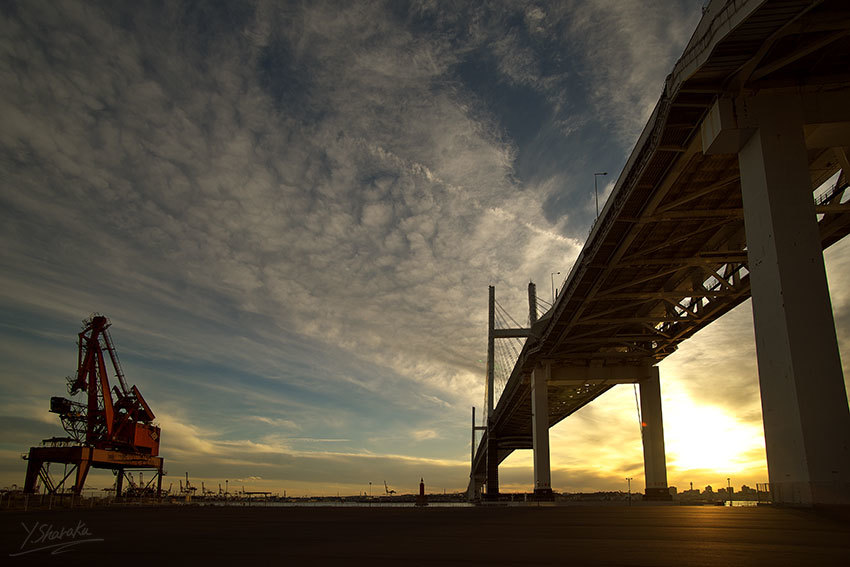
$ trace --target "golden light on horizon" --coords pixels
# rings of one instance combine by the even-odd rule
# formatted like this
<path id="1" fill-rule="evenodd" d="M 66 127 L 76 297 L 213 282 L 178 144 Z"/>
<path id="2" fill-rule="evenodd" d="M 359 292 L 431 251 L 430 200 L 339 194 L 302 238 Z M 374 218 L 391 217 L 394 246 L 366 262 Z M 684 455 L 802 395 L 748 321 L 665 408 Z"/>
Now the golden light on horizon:
<path id="1" fill-rule="evenodd" d="M 668 468 L 682 470 L 712 470 L 727 473 L 756 473 L 765 467 L 763 430 L 760 424 L 745 423 L 718 406 L 697 404 L 687 396 L 683 396 L 676 402 L 665 407 L 665 436 Z"/>

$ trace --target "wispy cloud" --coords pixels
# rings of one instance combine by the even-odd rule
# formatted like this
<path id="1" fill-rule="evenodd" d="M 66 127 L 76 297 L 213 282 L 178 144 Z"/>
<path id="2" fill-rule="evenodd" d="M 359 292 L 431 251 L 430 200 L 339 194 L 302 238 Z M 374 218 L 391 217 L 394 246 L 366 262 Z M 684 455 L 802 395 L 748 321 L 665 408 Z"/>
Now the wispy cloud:
<path id="1" fill-rule="evenodd" d="M 439 438 L 439 434 L 433 430 L 420 430 L 413 432 L 412 438 L 418 441 L 430 440 Z"/>
<path id="2" fill-rule="evenodd" d="M 128 377 L 139 385 L 163 425 L 163 447 L 177 467 L 203 466 L 209 477 L 286 479 L 305 490 L 311 481 L 352 488 L 391 471 L 401 479 L 433 474 L 444 487 L 465 485 L 469 405 L 480 405 L 486 340 L 486 287 L 496 284 L 500 302 L 516 316 L 525 312 L 523 292 L 529 279 L 544 285 L 555 270 L 566 273 L 579 251 L 593 213 L 592 170 L 618 171 L 699 15 L 699 6 L 680 1 L 657 9 L 633 2 L 515 2 L 462 6 L 425 2 L 163 4 L 130 6 L 65 3 L 17 3 L 0 20 L 0 239 L 0 337 L 0 415 L 58 424 L 45 410 L 49 395 L 62 395 L 62 377 L 73 372 L 76 323 L 95 309 L 110 316 Z M 724 331 L 708 329 L 665 364 L 664 379 L 681 383 L 677 394 L 728 409 L 733 390 L 742 427 L 759 422 L 745 311 L 735 311 Z M 591 482 L 602 478 L 565 447 L 574 442 L 605 462 L 637 463 L 640 447 L 617 460 L 599 442 L 608 436 L 633 444 L 623 398 L 611 398 L 554 431 L 553 455 Z M 717 348 L 733 354 L 726 363 L 710 356 Z"/>

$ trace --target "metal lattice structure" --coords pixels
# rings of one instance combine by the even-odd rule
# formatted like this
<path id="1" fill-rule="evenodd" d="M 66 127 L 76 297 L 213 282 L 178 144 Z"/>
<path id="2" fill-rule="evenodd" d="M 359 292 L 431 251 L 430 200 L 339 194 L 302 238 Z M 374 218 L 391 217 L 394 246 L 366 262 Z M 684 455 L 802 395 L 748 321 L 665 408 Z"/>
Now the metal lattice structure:
<path id="1" fill-rule="evenodd" d="M 712 2 L 684 53 L 666 82 L 664 92 L 551 310 L 532 327 L 473 459 L 472 485 L 484 484 L 496 469 L 487 463 L 488 438 L 497 439 L 497 462 L 503 461 L 514 449 L 532 448 L 531 371 L 543 360 L 569 371 L 570 379 L 548 381 L 548 422 L 553 426 L 622 381 L 604 371 L 605 367 L 652 367 L 676 350 L 677 345 L 752 296 L 738 155 L 713 147 L 728 140 L 706 138 L 718 111 L 718 101 L 744 93 L 793 91 L 803 102 L 804 119 L 828 109 L 848 121 L 850 95 L 850 6 L 845 1 Z M 846 130 L 813 124 L 805 129 L 810 186 L 799 189 L 811 192 L 823 249 L 850 233 L 850 205 L 847 200 L 850 143 Z M 733 107 L 741 123 L 741 105 Z"/>
<path id="2" fill-rule="evenodd" d="M 112 340 L 108 332 L 110 324 L 107 318 L 101 315 L 95 315 L 83 322 L 83 329 L 78 336 L 78 357 L 76 375 L 67 378 L 68 391 L 71 396 L 85 394 L 86 403 L 55 396 L 50 401 L 50 411 L 59 415 L 68 437 L 44 440 L 41 447 L 33 447 L 29 450 L 25 492 L 35 492 L 39 478 L 50 493 L 63 489 L 71 473 L 76 472 L 73 492 L 80 494 L 90 467 L 110 469 L 117 473 L 116 493 L 119 497 L 126 469 L 153 469 L 155 473 L 149 482 L 157 481 L 157 495 L 160 491 L 163 461 L 158 455 L 161 431 L 155 422 L 155 415 L 136 386 L 128 387 Z M 73 466 L 58 483 L 50 477 L 50 463 L 60 463 Z M 120 386 L 109 387 L 108 360 Z"/>

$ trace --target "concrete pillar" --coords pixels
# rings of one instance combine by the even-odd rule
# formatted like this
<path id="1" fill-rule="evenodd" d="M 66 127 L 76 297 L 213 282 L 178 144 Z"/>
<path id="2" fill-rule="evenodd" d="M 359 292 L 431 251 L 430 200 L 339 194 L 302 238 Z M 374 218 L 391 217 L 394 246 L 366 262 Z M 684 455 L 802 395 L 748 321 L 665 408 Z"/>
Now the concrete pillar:
<path id="1" fill-rule="evenodd" d="M 548 383 L 551 373 L 551 365 L 547 363 L 536 366 L 531 375 L 532 420 L 533 453 L 534 475 L 534 494 L 541 498 L 550 498 L 552 494 L 551 483 L 549 440 L 548 389 Z"/>
<path id="2" fill-rule="evenodd" d="M 476 453 L 475 436 L 476 427 L 475 420 L 475 407 L 472 405 L 472 416 L 471 439 L 471 457 L 470 480 L 468 491 L 468 500 L 473 500 L 477 497 L 478 487 L 476 486 L 475 469 L 475 451 Z"/>
<path id="3" fill-rule="evenodd" d="M 489 286 L 488 315 L 488 342 L 487 365 L 487 385 L 486 390 L 488 439 L 487 446 L 487 469 L 486 496 L 489 500 L 498 498 L 499 492 L 498 469 L 498 440 L 492 437 L 492 419 L 494 407 L 494 361 L 495 339 L 495 286 Z"/>
<path id="4" fill-rule="evenodd" d="M 473 475 L 470 479 L 470 483 L 468 487 L 467 496 L 469 501 L 472 502 L 479 500 L 481 497 L 481 484 L 478 479 Z"/>
<path id="5" fill-rule="evenodd" d="M 495 339 L 495 290 L 494 286 L 489 286 L 488 319 L 488 340 L 487 363 L 487 376 L 486 393 L 487 411 L 486 416 L 488 420 L 492 417 L 494 406 L 494 361 Z"/>
<path id="6" fill-rule="evenodd" d="M 475 406 L 472 406 L 472 410 L 471 441 L 471 475 L 474 475 L 475 453 L 476 452 L 475 437 L 476 426 L 475 421 Z"/>
<path id="7" fill-rule="evenodd" d="M 531 327 L 537 322 L 538 318 L 537 308 L 536 291 L 536 285 L 531 281 L 528 285 L 529 316 L 529 327 Z"/>
<path id="8" fill-rule="evenodd" d="M 741 176 L 757 353 L 769 477 L 774 502 L 805 505 L 850 503 L 850 418 L 813 200 L 803 129 L 802 109 L 797 96 L 759 96 L 748 101 L 748 109 L 757 122 L 757 129 L 738 153 Z"/>
<path id="9" fill-rule="evenodd" d="M 488 435 L 487 448 L 487 467 L 486 490 L 486 498 L 495 500 L 499 497 L 498 458 L 498 441 Z"/>
<path id="10" fill-rule="evenodd" d="M 667 481 L 662 409 L 660 387 L 659 372 L 657 367 L 651 367 L 650 376 L 639 383 L 640 393 L 640 405 L 642 421 L 641 426 L 644 458 L 645 478 L 646 485 L 645 492 L 645 498 L 649 500 L 670 500 L 670 496 Z"/>

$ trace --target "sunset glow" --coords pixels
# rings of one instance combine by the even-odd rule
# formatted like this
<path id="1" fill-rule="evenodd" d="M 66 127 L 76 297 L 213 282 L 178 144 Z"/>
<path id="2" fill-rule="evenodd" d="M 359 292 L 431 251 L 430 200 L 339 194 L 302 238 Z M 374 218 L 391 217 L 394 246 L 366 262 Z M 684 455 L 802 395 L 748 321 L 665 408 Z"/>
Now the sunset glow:
<path id="1" fill-rule="evenodd" d="M 689 400 L 683 399 L 667 405 L 665 415 L 667 458 L 669 468 L 673 471 L 710 470 L 729 473 L 754 472 L 762 468 L 766 477 L 763 434 L 761 427 L 741 423 L 724 410 L 715 406 L 697 406 Z"/>
<path id="2" fill-rule="evenodd" d="M 51 396 L 67 396 L 65 377 L 75 372 L 80 321 L 95 312 L 107 315 L 128 383 L 138 384 L 162 428 L 160 452 L 174 486 L 188 473 L 194 481 L 301 495 L 356 494 L 370 490 L 417 491 L 421 477 L 432 490 L 464 491 L 469 480 L 471 409 L 482 424 L 487 350 L 487 288 L 492 284 L 505 311 L 525 325 L 529 280 L 549 304 L 582 250 L 596 217 L 594 181 L 603 207 L 702 12 L 703 1 L 650 2 L 583 0 L 549 4 L 313 2 L 15 3 L 0 6 L 0 323 L 0 488 L 23 484 L 26 465 L 20 455 L 43 440 L 63 434 L 58 417 L 48 411 Z M 751 305 L 748 300 L 688 340 L 659 365 L 669 485 L 767 482 Z M 552 488 L 559 491 L 626 490 L 626 477 L 643 491 L 643 455 L 633 387 L 623 383 L 551 428 Z M 850 242 L 838 242 L 826 254 L 840 350 L 848 362 Z M 516 451 L 500 469 L 504 491 L 533 490 L 531 451 Z M 99 490 L 113 485 L 112 474 L 94 472 L 90 484 Z"/>

